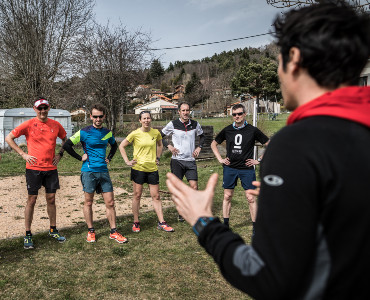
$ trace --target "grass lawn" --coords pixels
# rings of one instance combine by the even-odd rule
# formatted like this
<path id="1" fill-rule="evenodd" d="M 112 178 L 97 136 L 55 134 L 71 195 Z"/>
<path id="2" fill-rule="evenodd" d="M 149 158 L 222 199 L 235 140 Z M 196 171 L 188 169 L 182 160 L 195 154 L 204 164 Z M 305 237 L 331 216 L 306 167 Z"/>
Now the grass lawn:
<path id="1" fill-rule="evenodd" d="M 86 243 L 86 225 L 81 225 L 62 231 L 68 240 L 63 244 L 59 244 L 49 238 L 46 232 L 33 236 L 37 246 L 34 250 L 23 250 L 23 238 L 0 240 L 0 299 L 161 299 L 251 299 L 231 286 L 223 279 L 214 261 L 199 245 L 189 225 L 177 222 L 177 212 L 173 207 L 164 211 L 164 215 L 169 224 L 175 228 L 175 233 L 166 233 L 157 229 L 155 225 L 157 221 L 155 213 L 151 212 L 140 215 L 142 232 L 135 234 L 131 232 L 133 216 L 118 216 L 118 228 L 130 241 L 122 246 L 108 238 L 108 222 L 104 221 L 95 224 L 97 239 L 95 244 Z M 239 233 L 248 243 L 251 239 L 251 223 L 249 213 L 243 191 L 239 185 L 235 192 L 231 220 L 231 228 Z M 0 165 L 0 176 L 10 176 L 24 174 L 24 161 L 13 152 L 2 154 Z M 115 185 L 120 185 L 132 191 L 129 175 L 129 168 L 125 166 L 118 152 L 110 167 L 110 174 Z M 222 176 L 222 166 L 215 160 L 198 161 L 200 190 L 204 188 L 210 174 L 216 172 Z M 66 153 L 58 168 L 61 175 L 80 174 L 79 164 Z M 161 161 L 160 172 L 160 187 L 162 198 L 169 197 L 165 183 L 165 175 L 169 170 L 169 157 L 167 153 Z M 222 216 L 222 180 L 219 180 L 215 194 L 213 211 L 216 216 Z M 264 125 L 268 133 L 274 133 L 285 121 L 264 121 Z M 202 125 L 214 124 L 214 121 L 202 120 Z M 226 125 L 216 124 L 221 128 Z M 228 118 L 226 124 L 231 123 Z M 144 192 L 149 193 L 146 187 Z"/>

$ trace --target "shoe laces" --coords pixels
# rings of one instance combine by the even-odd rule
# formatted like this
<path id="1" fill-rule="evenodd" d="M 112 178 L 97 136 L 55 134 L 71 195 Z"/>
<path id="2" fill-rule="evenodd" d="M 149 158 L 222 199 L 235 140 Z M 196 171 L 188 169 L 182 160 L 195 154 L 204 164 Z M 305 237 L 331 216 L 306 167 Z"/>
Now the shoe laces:
<path id="1" fill-rule="evenodd" d="M 116 235 L 117 238 L 123 238 L 123 237 L 120 233 L 116 231 L 116 232 L 112 234 Z"/>

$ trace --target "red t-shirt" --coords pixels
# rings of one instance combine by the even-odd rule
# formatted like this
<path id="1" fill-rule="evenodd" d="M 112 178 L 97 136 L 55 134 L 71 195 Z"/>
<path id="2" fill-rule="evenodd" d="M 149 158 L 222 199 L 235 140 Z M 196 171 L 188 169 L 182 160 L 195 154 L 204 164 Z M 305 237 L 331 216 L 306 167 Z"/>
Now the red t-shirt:
<path id="1" fill-rule="evenodd" d="M 28 169 L 44 171 L 54 170 L 58 168 L 52 164 L 53 159 L 55 155 L 56 138 L 64 139 L 66 136 L 66 132 L 60 123 L 54 120 L 48 118 L 46 122 L 43 122 L 34 117 L 33 119 L 26 121 L 14 129 L 11 133 L 17 138 L 24 134 L 27 141 L 28 154 L 37 158 L 36 164 L 32 165 L 26 162 L 26 168 Z"/>

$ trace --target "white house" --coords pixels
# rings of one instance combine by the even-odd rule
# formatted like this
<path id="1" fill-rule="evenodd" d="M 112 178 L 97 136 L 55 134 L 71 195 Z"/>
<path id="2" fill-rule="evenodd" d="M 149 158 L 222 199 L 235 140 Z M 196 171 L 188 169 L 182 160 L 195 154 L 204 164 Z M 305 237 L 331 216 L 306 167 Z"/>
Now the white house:
<path id="1" fill-rule="evenodd" d="M 16 127 L 25 121 L 36 117 L 36 114 L 33 108 L 14 108 L 12 109 L 0 109 L 0 148 L 4 150 L 4 149 L 9 147 L 5 141 L 5 137 Z M 67 110 L 55 109 L 51 109 L 49 112 L 48 117 L 59 122 L 63 126 L 67 133 L 67 137 L 70 137 L 72 134 L 71 119 L 71 115 Z M 21 136 L 15 140 L 17 144 L 26 144 L 26 140 L 25 136 Z M 58 137 L 57 144 L 61 144 L 62 141 Z"/>
<path id="2" fill-rule="evenodd" d="M 162 113 L 170 111 L 176 111 L 178 106 L 170 102 L 166 101 L 162 99 L 155 99 L 145 104 L 141 104 L 135 107 L 135 114 L 140 114 L 140 112 L 145 111 L 149 111 L 154 114 L 157 113 Z"/>
<path id="3" fill-rule="evenodd" d="M 359 85 L 362 86 L 370 86 L 370 58 L 367 63 L 360 76 L 360 80 Z"/>

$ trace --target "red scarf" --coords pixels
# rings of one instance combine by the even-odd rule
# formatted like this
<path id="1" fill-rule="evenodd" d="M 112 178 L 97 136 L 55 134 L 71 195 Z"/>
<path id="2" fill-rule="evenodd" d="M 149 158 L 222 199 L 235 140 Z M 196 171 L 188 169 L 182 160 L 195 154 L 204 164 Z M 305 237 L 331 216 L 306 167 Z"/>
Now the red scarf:
<path id="1" fill-rule="evenodd" d="M 364 125 L 370 128 L 370 87 L 349 86 L 349 87 L 340 88 L 331 92 L 326 93 L 319 97 L 298 107 L 288 118 L 287 123 L 289 125 L 307 117 L 318 116 L 329 116 L 341 118 L 353 121 Z"/>

